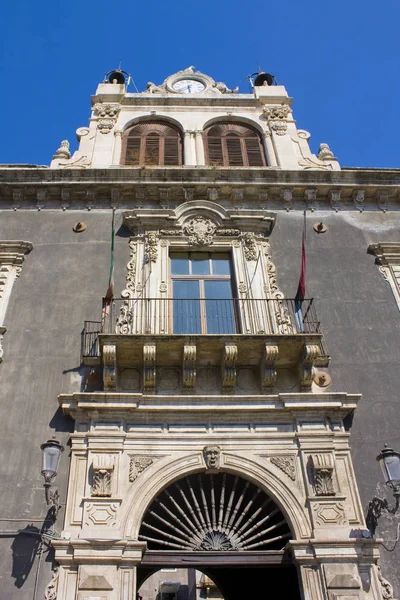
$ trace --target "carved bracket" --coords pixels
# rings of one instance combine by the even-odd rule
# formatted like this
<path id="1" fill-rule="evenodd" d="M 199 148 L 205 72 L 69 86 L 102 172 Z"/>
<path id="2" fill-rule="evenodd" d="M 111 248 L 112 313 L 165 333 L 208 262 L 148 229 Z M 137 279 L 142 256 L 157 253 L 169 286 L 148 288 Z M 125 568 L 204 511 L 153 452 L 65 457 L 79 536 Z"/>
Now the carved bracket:
<path id="1" fill-rule="evenodd" d="M 156 344 L 149 344 L 143 346 L 143 357 L 144 369 L 143 384 L 145 392 L 154 392 L 156 383 Z"/>
<path id="2" fill-rule="evenodd" d="M 310 456 L 310 461 L 313 472 L 315 493 L 318 496 L 332 496 L 336 495 L 333 482 L 334 459 L 331 454 L 325 453 L 327 454 L 316 454 Z"/>
<path id="3" fill-rule="evenodd" d="M 116 391 L 117 370 L 116 349 L 116 345 L 103 345 L 103 375 L 104 391 Z"/>
<path id="4" fill-rule="evenodd" d="M 44 596 L 44 600 L 57 600 L 58 583 L 59 575 L 59 569 L 58 567 L 54 570 L 54 574 L 51 580 L 47 585 L 45 589 Z"/>
<path id="5" fill-rule="evenodd" d="M 261 376 L 262 388 L 263 392 L 271 391 L 276 382 L 277 375 L 276 362 L 278 358 L 279 352 L 279 348 L 275 345 L 265 344 L 264 355 L 260 366 L 261 372 Z"/>
<path id="6" fill-rule="evenodd" d="M 303 350 L 303 355 L 302 362 L 300 368 L 301 391 L 310 391 L 312 386 L 313 378 L 313 369 L 314 365 L 320 354 L 320 350 L 319 345 L 313 344 L 305 344 Z"/>
<path id="7" fill-rule="evenodd" d="M 112 477 L 114 469 L 114 460 L 112 455 L 105 454 L 94 455 L 92 466 L 93 472 L 92 478 L 91 495 L 98 497 L 108 497 L 112 495 Z"/>
<path id="8" fill-rule="evenodd" d="M 184 345 L 183 352 L 183 363 L 182 367 L 183 379 L 183 387 L 185 391 L 193 391 L 195 387 L 196 377 L 196 345 Z"/>
<path id="9" fill-rule="evenodd" d="M 225 343 L 222 362 L 222 384 L 223 392 L 228 393 L 233 392 L 235 387 L 236 381 L 236 362 L 238 354 L 238 345 L 231 343 Z"/>

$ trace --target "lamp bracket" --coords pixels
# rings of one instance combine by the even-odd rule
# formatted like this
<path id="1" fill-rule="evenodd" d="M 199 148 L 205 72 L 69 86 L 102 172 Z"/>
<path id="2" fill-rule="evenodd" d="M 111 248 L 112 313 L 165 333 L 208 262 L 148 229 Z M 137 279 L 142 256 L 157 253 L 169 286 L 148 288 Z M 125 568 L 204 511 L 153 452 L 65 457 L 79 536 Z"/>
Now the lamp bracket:
<path id="1" fill-rule="evenodd" d="M 383 511 L 385 511 L 391 514 L 395 514 L 399 508 L 400 502 L 400 491 L 398 487 L 394 491 L 395 501 L 395 505 L 391 507 L 386 499 L 382 499 L 378 497 L 374 497 L 369 503 L 366 518 L 366 524 L 372 536 L 374 536 L 378 523 L 379 518 L 380 518 Z"/>

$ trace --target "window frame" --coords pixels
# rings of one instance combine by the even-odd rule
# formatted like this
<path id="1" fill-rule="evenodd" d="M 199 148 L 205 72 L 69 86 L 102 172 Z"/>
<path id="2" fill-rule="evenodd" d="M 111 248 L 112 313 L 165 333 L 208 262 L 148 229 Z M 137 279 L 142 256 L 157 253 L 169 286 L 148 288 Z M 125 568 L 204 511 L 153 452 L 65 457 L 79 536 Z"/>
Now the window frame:
<path id="1" fill-rule="evenodd" d="M 238 301 L 232 252 L 227 248 L 219 250 L 197 250 L 183 249 L 175 247 L 171 248 L 168 256 L 170 285 L 172 305 L 170 313 L 170 319 L 169 328 L 175 335 L 174 318 L 174 304 L 175 300 L 185 300 L 185 298 L 175 298 L 174 293 L 174 281 L 199 281 L 199 298 L 193 298 L 193 300 L 198 300 L 200 308 L 199 312 L 200 324 L 200 332 L 192 335 L 213 335 L 208 333 L 207 312 L 207 301 L 212 302 L 212 301 L 221 300 L 231 301 L 232 313 L 229 318 L 233 321 L 234 331 L 229 332 L 229 336 L 240 333 L 241 327 L 237 302 Z M 205 286 L 205 281 L 228 281 L 230 284 L 232 297 L 217 299 L 207 298 Z M 192 263 L 192 255 L 207 254 L 210 267 L 209 274 L 194 274 L 191 267 Z M 189 262 L 189 274 L 173 274 L 172 269 L 172 257 L 177 254 L 187 255 Z M 229 275 L 224 275 L 214 274 L 212 267 L 212 259 L 217 255 L 223 255 L 229 260 Z"/>
<path id="2" fill-rule="evenodd" d="M 253 167 L 258 168 L 268 166 L 265 150 L 260 133 L 256 128 L 244 123 L 222 122 L 216 122 L 207 127 L 203 133 L 205 159 L 208 166 L 217 166 L 234 168 L 247 167 Z M 227 138 L 232 138 L 237 137 L 240 141 L 241 156 L 243 165 L 230 164 L 229 147 Z M 256 165 L 250 165 L 249 152 L 249 148 L 247 147 L 246 140 L 256 140 L 258 145 L 259 155 L 262 164 Z M 211 162 L 210 153 L 209 140 L 219 140 L 221 145 L 221 153 L 222 163 L 215 162 Z M 211 131 L 218 127 L 223 129 L 219 135 L 208 135 Z"/>
<path id="3" fill-rule="evenodd" d="M 142 121 L 131 126 L 124 132 L 122 142 L 121 160 L 120 162 L 122 166 L 131 167 L 171 167 L 183 165 L 183 140 L 182 133 L 178 127 L 166 121 Z M 150 163 L 146 162 L 147 139 L 151 136 L 155 137 L 155 133 L 158 138 L 158 159 L 157 163 Z M 166 140 L 177 140 L 177 164 L 165 164 L 166 160 L 166 155 L 165 151 L 166 145 Z M 135 139 L 139 140 L 139 158 L 137 162 L 127 162 L 127 156 L 129 148 L 129 139 Z M 137 135 L 132 135 L 133 131 L 142 129 L 141 133 Z M 175 135 L 167 135 L 172 130 Z"/>

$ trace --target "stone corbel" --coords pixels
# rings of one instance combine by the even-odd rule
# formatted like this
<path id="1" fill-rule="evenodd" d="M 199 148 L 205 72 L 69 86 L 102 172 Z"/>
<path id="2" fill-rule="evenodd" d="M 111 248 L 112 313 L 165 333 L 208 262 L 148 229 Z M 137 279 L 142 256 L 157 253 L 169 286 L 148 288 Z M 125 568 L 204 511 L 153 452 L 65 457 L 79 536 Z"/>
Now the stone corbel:
<path id="1" fill-rule="evenodd" d="M 337 212 L 340 210 L 341 190 L 330 190 L 329 193 L 329 198 L 332 209 L 333 209 Z"/>
<path id="2" fill-rule="evenodd" d="M 238 347 L 236 344 L 230 343 L 225 343 L 222 362 L 222 384 L 223 392 L 228 393 L 233 392 L 235 387 L 236 381 L 236 362 L 238 354 Z"/>
<path id="3" fill-rule="evenodd" d="M 104 454 L 94 455 L 92 466 L 92 478 L 91 495 L 98 497 L 110 497 L 112 494 L 112 477 L 114 469 L 114 460 L 112 455 Z"/>
<path id="4" fill-rule="evenodd" d="M 148 344 L 143 346 L 143 361 L 144 365 L 143 386 L 145 392 L 154 392 L 156 383 L 156 344 Z"/>
<path id="5" fill-rule="evenodd" d="M 316 496 L 332 496 L 336 495 L 333 480 L 334 460 L 332 454 L 326 453 L 321 454 L 315 454 L 310 456 L 310 461 L 313 473 L 314 483 L 314 487 Z"/>
<path id="6" fill-rule="evenodd" d="M 278 358 L 279 352 L 279 348 L 275 345 L 265 344 L 264 355 L 260 365 L 261 371 L 261 383 L 263 392 L 270 392 L 275 384 L 277 376 L 276 362 Z"/>
<path id="7" fill-rule="evenodd" d="M 182 367 L 183 379 L 183 389 L 186 391 L 194 391 L 196 379 L 196 346 L 188 344 L 189 345 L 184 345 L 183 352 L 183 363 Z"/>
<path id="8" fill-rule="evenodd" d="M 315 344 L 305 344 L 303 349 L 303 353 L 302 360 L 300 368 L 301 390 L 304 391 L 310 391 L 312 386 L 313 378 L 313 369 L 314 365 L 320 354 L 320 350 L 319 345 Z"/>
<path id="9" fill-rule="evenodd" d="M 293 208 L 292 199 L 293 201 L 293 194 L 292 190 L 288 189 L 282 189 L 281 192 L 281 197 L 284 202 L 284 206 L 287 211 L 288 211 Z"/>
<path id="10" fill-rule="evenodd" d="M 116 349 L 116 345 L 103 345 L 103 375 L 104 391 L 116 391 L 117 370 Z"/>
<path id="11" fill-rule="evenodd" d="M 364 210 L 365 190 L 360 189 L 362 190 L 354 190 L 352 195 L 353 199 L 354 206 L 361 212 Z"/>

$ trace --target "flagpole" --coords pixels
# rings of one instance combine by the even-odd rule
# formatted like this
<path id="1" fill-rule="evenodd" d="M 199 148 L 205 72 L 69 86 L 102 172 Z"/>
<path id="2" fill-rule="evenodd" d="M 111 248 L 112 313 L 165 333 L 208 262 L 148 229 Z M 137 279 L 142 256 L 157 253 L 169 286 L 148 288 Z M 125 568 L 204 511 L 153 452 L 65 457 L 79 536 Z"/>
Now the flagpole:
<path id="1" fill-rule="evenodd" d="M 113 208 L 112 211 L 111 237 L 110 258 L 110 267 L 108 284 L 108 288 L 105 296 L 103 300 L 102 315 L 102 330 L 104 329 L 105 319 L 109 315 L 111 303 L 114 297 L 114 261 L 115 239 L 115 208 Z"/>
<path id="2" fill-rule="evenodd" d="M 301 269 L 297 291 L 295 298 L 295 318 L 297 329 L 299 333 L 304 333 L 304 326 L 302 312 L 302 305 L 305 298 L 306 282 L 306 210 L 304 210 L 303 232 L 302 237 Z"/>

